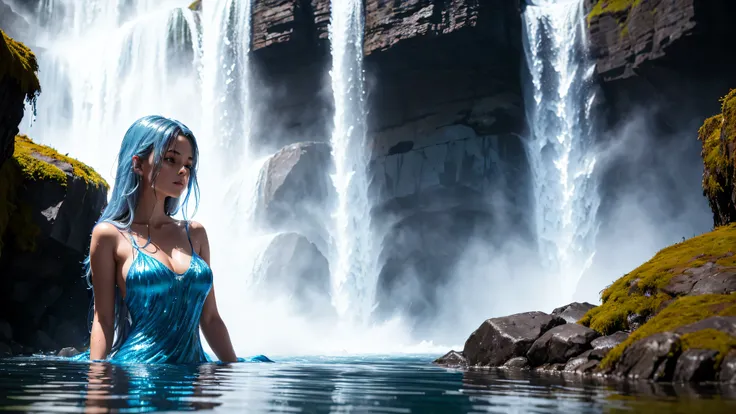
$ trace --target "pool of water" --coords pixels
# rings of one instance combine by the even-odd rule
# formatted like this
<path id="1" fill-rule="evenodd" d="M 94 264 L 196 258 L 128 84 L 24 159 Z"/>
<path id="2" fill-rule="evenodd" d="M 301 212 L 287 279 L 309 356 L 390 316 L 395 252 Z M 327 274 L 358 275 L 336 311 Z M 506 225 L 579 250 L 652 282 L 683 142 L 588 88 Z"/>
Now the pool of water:
<path id="1" fill-rule="evenodd" d="M 523 371 L 484 370 L 468 371 L 440 368 L 429 363 L 435 356 L 367 356 L 363 357 L 328 357 L 278 358 L 275 364 L 245 363 L 225 365 L 207 364 L 195 366 L 135 365 L 124 366 L 96 363 L 77 363 L 41 358 L 18 358 L 0 359 L 0 411 L 75 412 L 133 412 L 210 410 L 226 412 L 285 412 L 334 413 L 348 412 L 413 413 L 527 412 L 540 413 L 564 412 L 573 413 L 620 412 L 663 413 L 736 413 L 736 386 L 714 384 L 699 386 L 612 382 L 551 374 L 542 375 Z"/>

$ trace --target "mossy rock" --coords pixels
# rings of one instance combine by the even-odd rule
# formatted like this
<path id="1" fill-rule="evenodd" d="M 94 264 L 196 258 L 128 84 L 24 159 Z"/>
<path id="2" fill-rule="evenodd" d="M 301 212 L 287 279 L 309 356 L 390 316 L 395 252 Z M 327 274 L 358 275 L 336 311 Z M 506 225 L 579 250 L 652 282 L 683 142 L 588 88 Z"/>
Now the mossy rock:
<path id="1" fill-rule="evenodd" d="M 724 268 L 736 268 L 736 224 L 732 224 L 670 246 L 660 251 L 650 260 L 616 281 L 602 292 L 602 305 L 592 309 L 578 322 L 597 331 L 603 335 L 608 335 L 620 330 L 629 330 L 628 321 L 629 315 L 639 315 L 644 318 L 654 315 L 666 306 L 674 298 L 663 291 L 675 276 L 684 275 L 687 270 L 711 263 Z"/>
<path id="2" fill-rule="evenodd" d="M 658 333 L 675 331 L 677 329 L 705 319 L 712 316 L 736 316 L 736 292 L 726 295 L 704 295 L 680 297 L 673 301 L 663 310 L 634 332 L 624 341 L 609 352 L 599 365 L 602 370 L 610 367 L 619 360 L 628 346 L 639 340 Z M 683 351 L 690 348 L 699 349 L 710 349 L 719 351 L 716 361 L 716 366 L 730 350 L 736 348 L 736 338 L 724 332 L 712 329 L 703 329 L 703 330 L 683 335 L 681 339 Z"/>
<path id="3" fill-rule="evenodd" d="M 15 139 L 15 147 L 13 156 L 17 161 L 22 170 L 23 178 L 32 180 L 45 179 L 55 180 L 66 186 L 68 175 L 57 165 L 64 165 L 71 168 L 71 174 L 84 180 L 89 185 L 102 186 L 109 190 L 109 187 L 105 180 L 95 171 L 90 167 L 73 158 L 61 154 L 52 148 L 34 143 L 30 138 L 24 135 L 18 135 Z"/>
<path id="4" fill-rule="evenodd" d="M 604 15 L 611 15 L 617 20 L 620 30 L 620 37 L 623 38 L 629 35 L 629 26 L 630 12 L 642 2 L 641 0 L 599 0 L 593 4 L 593 6 L 587 16 L 587 22 L 589 26 L 593 20 L 599 18 Z"/>
<path id="5" fill-rule="evenodd" d="M 105 180 L 91 168 L 75 159 L 61 154 L 52 148 L 37 144 L 25 135 L 17 135 L 15 139 L 13 156 L 0 167 L 0 252 L 5 241 L 13 238 L 20 249 L 25 250 L 32 250 L 35 246 L 35 240 L 40 231 L 33 222 L 31 208 L 23 203 L 20 199 L 21 190 L 26 182 L 38 180 L 50 180 L 58 182 L 61 186 L 66 187 L 69 178 L 68 173 L 85 181 L 88 186 L 104 187 L 106 192 L 109 188 Z"/>
<path id="6" fill-rule="evenodd" d="M 721 225 L 726 224 L 736 219 L 736 205 L 734 205 L 736 196 L 736 88 L 720 100 L 722 113 L 706 119 L 704 123 L 699 129 L 698 138 L 702 143 L 702 149 L 701 154 L 704 166 L 702 185 L 704 194 L 707 198 L 714 213 L 714 225 Z"/>
<path id="7" fill-rule="evenodd" d="M 642 0 L 598 0 L 593 6 L 587 17 L 589 23 L 593 19 L 604 14 L 614 14 L 627 12 L 640 4 Z"/>
<path id="8" fill-rule="evenodd" d="M 0 80 L 7 76 L 17 82 L 26 98 L 33 103 L 41 90 L 39 80 L 36 74 L 38 70 L 38 64 L 35 56 L 31 50 L 23 44 L 14 40 L 6 35 L 4 31 L 0 30 Z"/>

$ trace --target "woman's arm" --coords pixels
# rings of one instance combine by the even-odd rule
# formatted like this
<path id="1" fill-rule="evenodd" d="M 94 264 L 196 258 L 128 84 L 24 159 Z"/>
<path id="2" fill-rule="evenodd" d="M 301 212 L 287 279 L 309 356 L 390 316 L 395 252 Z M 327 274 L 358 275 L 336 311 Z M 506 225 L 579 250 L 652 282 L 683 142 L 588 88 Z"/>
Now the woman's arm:
<path id="1" fill-rule="evenodd" d="M 228 330 L 218 311 L 216 302 L 214 284 L 208 295 L 204 303 L 200 321 L 200 327 L 205 338 L 212 349 L 221 362 L 235 362 L 237 358 L 232 345 Z M 210 252 L 208 238 L 205 229 L 201 224 L 192 221 L 190 225 L 190 230 L 194 239 L 198 241 L 199 247 L 198 255 L 210 266 Z"/>
<path id="2" fill-rule="evenodd" d="M 115 252 L 119 231 L 110 223 L 101 223 L 94 227 L 91 240 L 90 253 L 91 278 L 94 292 L 94 317 L 91 331 L 90 346 L 90 360 L 96 360 L 105 359 L 110 351 L 114 337 L 114 318 L 115 276 L 116 269 Z"/>

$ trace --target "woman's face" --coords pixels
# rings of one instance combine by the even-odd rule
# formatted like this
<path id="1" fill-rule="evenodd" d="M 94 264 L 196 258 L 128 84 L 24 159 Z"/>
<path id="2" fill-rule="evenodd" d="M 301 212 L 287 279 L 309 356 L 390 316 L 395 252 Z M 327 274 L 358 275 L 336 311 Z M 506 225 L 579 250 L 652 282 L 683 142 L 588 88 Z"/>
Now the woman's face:
<path id="1" fill-rule="evenodd" d="M 140 162 L 142 176 L 144 177 L 144 185 L 151 186 L 155 189 L 157 194 L 169 197 L 179 198 L 187 188 L 193 163 L 193 153 L 191 143 L 186 137 L 180 135 L 175 138 L 169 147 L 163 155 L 163 157 L 160 169 L 155 177 L 154 162 L 154 155 L 153 150 L 147 159 L 141 159 L 135 155 L 133 162 L 135 167 L 137 162 Z"/>

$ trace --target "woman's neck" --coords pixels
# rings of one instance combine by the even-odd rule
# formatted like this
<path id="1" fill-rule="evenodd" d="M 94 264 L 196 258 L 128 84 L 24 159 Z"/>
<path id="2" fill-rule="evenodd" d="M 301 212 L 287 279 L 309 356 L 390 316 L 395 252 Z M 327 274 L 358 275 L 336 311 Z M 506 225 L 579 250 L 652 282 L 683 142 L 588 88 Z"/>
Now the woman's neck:
<path id="1" fill-rule="evenodd" d="M 158 227 L 172 222 L 172 218 L 165 213 L 165 199 L 166 197 L 159 194 L 155 194 L 152 188 L 146 188 L 141 193 L 134 214 L 134 224 L 146 224 L 151 227 Z"/>

